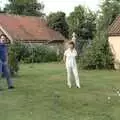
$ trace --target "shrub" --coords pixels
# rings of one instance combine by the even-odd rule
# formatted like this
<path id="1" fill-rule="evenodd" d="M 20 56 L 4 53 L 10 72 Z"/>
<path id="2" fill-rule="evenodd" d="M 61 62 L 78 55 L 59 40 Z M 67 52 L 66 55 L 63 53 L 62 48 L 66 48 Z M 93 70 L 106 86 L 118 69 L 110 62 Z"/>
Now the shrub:
<path id="1" fill-rule="evenodd" d="M 11 45 L 14 50 L 16 55 L 16 59 L 19 61 L 22 61 L 26 63 L 35 63 L 46 62 L 50 62 L 57 61 L 57 56 L 56 51 L 48 46 L 42 45 L 34 45 L 34 44 L 32 45 L 28 44 L 14 43 L 15 44 Z"/>
<path id="2" fill-rule="evenodd" d="M 8 60 L 9 63 L 11 75 L 15 75 L 18 71 L 19 70 L 19 66 L 17 57 L 18 55 L 16 51 L 17 47 L 16 44 L 11 44 L 10 46 L 9 44 L 8 56 L 9 54 L 8 58 L 9 56 L 9 62 Z"/>
<path id="3" fill-rule="evenodd" d="M 14 43 L 9 45 L 9 63 L 12 76 L 13 75 L 18 72 L 19 68 L 19 62 L 22 61 L 24 63 L 34 63 L 49 62 L 53 62 L 58 60 L 58 55 L 57 57 L 56 51 L 48 46 L 42 45 L 36 45 L 24 44 L 17 42 Z"/>
<path id="4" fill-rule="evenodd" d="M 52 49 L 46 46 L 42 45 L 38 45 L 36 46 L 31 46 L 33 47 L 29 46 L 28 46 L 26 50 L 27 52 L 27 56 L 23 56 L 25 57 L 22 59 L 25 63 L 37 63 L 46 62 L 50 62 L 57 61 L 57 56 L 55 50 Z"/>
<path id="5" fill-rule="evenodd" d="M 114 59 L 111 51 L 109 47 L 108 41 L 103 39 L 103 40 L 100 41 L 96 39 L 97 40 L 92 41 L 91 45 L 90 45 L 84 49 L 84 53 L 81 55 L 80 60 L 80 66 L 84 69 L 113 69 L 114 67 Z"/>

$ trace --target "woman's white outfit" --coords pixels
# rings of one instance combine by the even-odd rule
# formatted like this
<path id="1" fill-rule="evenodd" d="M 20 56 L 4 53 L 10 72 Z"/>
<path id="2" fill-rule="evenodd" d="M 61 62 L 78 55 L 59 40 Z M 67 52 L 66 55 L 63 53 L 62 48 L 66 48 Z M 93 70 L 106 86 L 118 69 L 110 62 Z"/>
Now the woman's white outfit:
<path id="1" fill-rule="evenodd" d="M 66 62 L 67 76 L 67 83 L 70 88 L 71 88 L 72 85 L 71 82 L 72 75 L 74 75 L 75 79 L 76 86 L 79 88 L 80 88 L 80 84 L 78 72 L 77 67 L 76 61 L 77 51 L 75 49 L 71 50 L 70 48 L 66 50 L 64 54 L 65 57 L 66 55 Z"/>

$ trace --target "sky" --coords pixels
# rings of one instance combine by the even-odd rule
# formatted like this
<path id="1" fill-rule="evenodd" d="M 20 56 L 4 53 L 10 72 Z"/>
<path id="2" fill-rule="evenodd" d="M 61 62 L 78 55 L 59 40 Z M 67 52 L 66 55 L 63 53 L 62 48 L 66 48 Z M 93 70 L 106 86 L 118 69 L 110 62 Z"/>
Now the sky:
<path id="1" fill-rule="evenodd" d="M 44 11 L 44 13 L 48 14 L 47 15 L 52 12 L 62 11 L 66 13 L 66 15 L 70 15 L 68 14 L 73 11 L 75 6 L 78 6 L 80 4 L 84 5 L 85 7 L 89 7 L 90 9 L 94 11 L 98 10 L 99 6 L 100 0 L 38 0 L 39 2 L 43 2 L 45 6 Z M 0 7 L 2 7 L 2 9 L 7 2 L 8 4 L 8 0 L 0 0 Z"/>

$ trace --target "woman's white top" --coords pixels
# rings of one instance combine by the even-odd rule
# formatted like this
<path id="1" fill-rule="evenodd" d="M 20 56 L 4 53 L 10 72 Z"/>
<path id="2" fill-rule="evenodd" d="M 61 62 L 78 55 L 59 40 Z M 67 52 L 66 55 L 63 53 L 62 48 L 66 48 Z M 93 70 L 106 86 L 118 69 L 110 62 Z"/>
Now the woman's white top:
<path id="1" fill-rule="evenodd" d="M 76 67 L 77 65 L 76 66 L 76 61 L 77 51 L 75 49 L 71 50 L 70 48 L 68 49 L 64 52 L 64 56 L 66 56 L 66 67 Z"/>

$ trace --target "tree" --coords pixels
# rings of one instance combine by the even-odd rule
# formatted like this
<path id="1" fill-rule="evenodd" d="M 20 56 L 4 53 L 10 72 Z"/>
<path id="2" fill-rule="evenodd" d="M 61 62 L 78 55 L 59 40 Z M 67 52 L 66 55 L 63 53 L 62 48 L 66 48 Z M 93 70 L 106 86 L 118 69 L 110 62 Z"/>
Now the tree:
<path id="1" fill-rule="evenodd" d="M 42 3 L 38 3 L 37 0 L 9 0 L 9 4 L 6 4 L 5 9 L 4 7 L 4 11 L 8 13 L 21 15 L 34 16 L 43 16 L 44 14 L 42 12 L 43 8 L 44 10 L 44 5 Z"/>
<path id="2" fill-rule="evenodd" d="M 106 42 L 104 37 L 106 36 L 101 36 L 101 40 L 98 39 L 98 37 L 95 37 L 91 44 L 92 45 L 87 46 L 85 49 L 83 54 L 81 55 L 80 60 L 80 66 L 84 69 L 113 69 L 114 67 L 114 58 L 111 51 L 107 40 Z"/>
<path id="3" fill-rule="evenodd" d="M 83 7 L 84 6 L 78 5 L 80 6 L 75 7 L 74 11 L 71 13 L 70 12 L 70 16 L 68 18 L 69 32 L 71 37 L 71 34 L 74 32 L 77 34 L 78 38 L 87 39 L 92 39 L 94 35 L 94 33 L 96 29 L 96 24 L 95 22 L 96 18 L 96 14 L 90 10 Z"/>
<path id="4" fill-rule="evenodd" d="M 96 36 L 92 42 L 90 47 L 86 48 L 82 57 L 84 59 L 80 60 L 82 61 L 83 68 L 90 69 L 94 69 L 98 68 L 101 69 L 105 68 L 109 69 L 114 68 L 114 59 L 113 55 L 109 46 L 108 39 L 108 28 L 115 19 L 120 13 L 120 0 L 104 0 L 101 5 L 100 10 L 98 13 L 98 16 L 96 20 L 97 26 Z"/>
<path id="5" fill-rule="evenodd" d="M 61 12 L 56 12 L 58 13 L 51 13 L 47 18 L 49 27 L 55 30 L 60 32 L 61 34 L 67 38 L 68 38 L 68 25 L 66 21 L 65 13 Z"/>
<path id="6" fill-rule="evenodd" d="M 107 45 L 108 43 L 108 28 L 120 13 L 120 0 L 104 0 L 101 5 L 101 9 L 98 13 L 98 17 L 99 16 L 97 20 L 96 19 L 97 23 L 97 30 L 96 35 L 99 40 L 103 40 L 101 36 L 104 36 L 104 41 Z"/>
<path id="7" fill-rule="evenodd" d="M 101 5 L 101 11 L 99 11 L 101 21 L 102 19 L 104 23 L 103 28 L 106 27 L 108 27 L 115 19 L 120 13 L 120 0 L 104 0 Z"/>
<path id="8" fill-rule="evenodd" d="M 84 46 L 86 46 L 86 44 L 91 42 L 91 41 L 94 37 L 94 35 L 96 31 L 96 13 L 92 12 L 91 10 L 84 7 L 80 5 L 76 7 L 75 7 L 74 11 L 70 13 L 70 15 L 68 17 L 67 22 L 68 20 L 69 30 L 69 36 L 71 36 L 73 32 L 75 32 L 77 37 L 77 41 L 76 45 L 77 45 L 76 47 L 79 55 L 80 54 L 84 51 L 83 50 Z"/>

